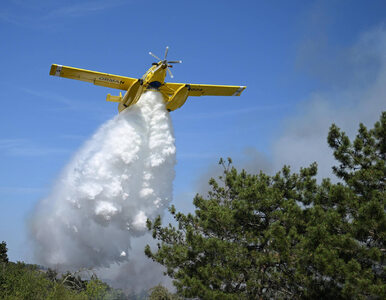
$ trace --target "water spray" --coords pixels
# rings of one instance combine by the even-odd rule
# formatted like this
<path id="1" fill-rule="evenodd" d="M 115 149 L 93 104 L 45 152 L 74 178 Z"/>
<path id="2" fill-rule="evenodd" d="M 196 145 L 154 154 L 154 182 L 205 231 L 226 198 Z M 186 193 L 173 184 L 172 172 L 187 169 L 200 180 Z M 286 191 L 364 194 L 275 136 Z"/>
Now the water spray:
<path id="1" fill-rule="evenodd" d="M 175 174 L 174 168 L 176 151 L 171 120 L 160 93 L 149 91 L 142 95 L 140 101 L 101 126 L 98 130 L 75 155 L 63 171 L 48 197 L 39 202 L 32 217 L 32 235 L 36 243 L 37 255 L 40 263 L 49 266 L 69 268 L 84 268 L 107 267 L 114 263 L 126 261 L 130 255 L 130 244 L 131 238 L 140 236 L 147 232 L 146 221 L 162 214 L 172 198 L 172 184 Z"/>

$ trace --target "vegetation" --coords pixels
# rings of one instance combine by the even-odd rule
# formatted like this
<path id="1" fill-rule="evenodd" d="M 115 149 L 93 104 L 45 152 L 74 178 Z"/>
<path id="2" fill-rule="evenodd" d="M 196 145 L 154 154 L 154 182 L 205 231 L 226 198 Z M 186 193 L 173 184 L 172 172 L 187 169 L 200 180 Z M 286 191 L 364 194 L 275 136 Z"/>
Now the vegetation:
<path id="1" fill-rule="evenodd" d="M 113 289 L 106 284 L 99 280 L 96 276 L 92 276 L 90 280 L 82 280 L 79 275 L 69 273 L 63 274 L 60 279 L 54 270 L 49 269 L 46 271 L 41 270 L 37 265 L 30 265 L 20 262 L 14 263 L 8 261 L 6 243 L 2 242 L 0 249 L 0 299 L 51 299 L 55 300 L 60 299 L 77 299 L 81 300 L 92 299 L 127 299 L 122 291 Z"/>
<path id="2" fill-rule="evenodd" d="M 147 299 L 150 300 L 181 300 L 184 298 L 181 298 L 177 295 L 170 293 L 166 288 L 161 285 L 157 285 L 149 290 L 149 295 Z"/>
<path id="3" fill-rule="evenodd" d="M 273 177 L 260 172 L 257 176 L 243 171 L 239 172 L 229 162 L 220 161 L 224 168 L 224 174 L 218 180 L 210 179 L 211 190 L 206 198 L 198 195 L 194 198 L 195 214 L 184 214 L 176 211 L 172 205 L 170 211 L 179 225 L 162 227 L 160 216 L 152 223 L 149 219 L 147 224 L 155 239 L 159 239 L 158 248 L 153 252 L 148 245 L 145 249 L 146 255 L 167 268 L 167 274 L 173 278 L 178 294 L 185 297 L 207 299 L 242 299 L 295 298 L 316 299 L 320 298 L 343 299 L 386 299 L 385 251 L 386 217 L 385 211 L 386 145 L 386 112 L 370 131 L 362 123 L 353 143 L 335 124 L 330 127 L 328 142 L 339 164 L 332 169 L 339 182 L 334 184 L 330 179 L 325 179 L 319 184 L 316 179 L 317 167 L 316 163 L 293 174 L 287 165 Z"/>
<path id="4" fill-rule="evenodd" d="M 0 263 L 8 263 L 8 259 L 7 250 L 8 250 L 5 242 L 3 241 L 0 245 Z"/>

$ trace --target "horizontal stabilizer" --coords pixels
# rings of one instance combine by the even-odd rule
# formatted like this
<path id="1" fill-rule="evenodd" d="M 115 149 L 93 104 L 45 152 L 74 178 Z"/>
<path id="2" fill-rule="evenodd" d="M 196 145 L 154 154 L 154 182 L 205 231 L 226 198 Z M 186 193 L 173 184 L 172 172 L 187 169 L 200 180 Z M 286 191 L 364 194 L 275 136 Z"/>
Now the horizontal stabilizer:
<path id="1" fill-rule="evenodd" d="M 121 92 L 119 96 L 113 96 L 110 94 L 107 95 L 106 100 L 106 101 L 115 102 L 121 102 L 122 100 L 122 94 Z"/>

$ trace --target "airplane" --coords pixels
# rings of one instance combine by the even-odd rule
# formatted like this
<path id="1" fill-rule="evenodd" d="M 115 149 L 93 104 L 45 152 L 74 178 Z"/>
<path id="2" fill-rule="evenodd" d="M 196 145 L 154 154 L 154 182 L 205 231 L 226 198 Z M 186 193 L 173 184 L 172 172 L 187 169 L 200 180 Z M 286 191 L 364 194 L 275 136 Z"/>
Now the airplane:
<path id="1" fill-rule="evenodd" d="M 159 61 L 154 63 L 151 68 L 140 78 L 133 78 L 98 72 L 61 65 L 52 64 L 50 71 L 50 75 L 79 80 L 92 83 L 96 85 L 123 90 L 127 91 L 124 95 L 120 92 L 119 96 L 114 96 L 108 94 L 106 100 L 119 103 L 118 108 L 119 113 L 136 103 L 144 92 L 148 90 L 157 90 L 163 95 L 167 110 L 172 111 L 181 107 L 186 101 L 189 96 L 240 96 L 246 86 L 213 85 L 201 84 L 179 83 L 165 82 L 167 71 L 172 79 L 173 75 L 170 70 L 172 64 L 179 63 L 183 61 L 168 61 L 167 58 L 169 47 L 166 47 L 164 59 L 161 59 L 151 52 L 148 53 Z"/>

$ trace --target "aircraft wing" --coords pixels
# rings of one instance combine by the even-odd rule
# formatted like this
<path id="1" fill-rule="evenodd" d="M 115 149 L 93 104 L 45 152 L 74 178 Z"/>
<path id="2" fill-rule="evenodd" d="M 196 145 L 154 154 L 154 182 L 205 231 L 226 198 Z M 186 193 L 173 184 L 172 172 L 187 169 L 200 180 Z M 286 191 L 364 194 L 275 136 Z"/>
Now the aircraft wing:
<path id="1" fill-rule="evenodd" d="M 133 84 L 137 81 L 137 79 L 128 77 L 121 76 L 105 73 L 98 72 L 82 69 L 65 66 L 53 64 L 50 70 L 50 75 L 79 80 L 88 82 L 92 83 L 96 85 L 124 90 L 126 90 Z"/>
<path id="2" fill-rule="evenodd" d="M 171 95 L 181 87 L 187 85 L 189 92 L 188 96 L 239 96 L 246 87 L 247 86 L 240 86 L 218 85 L 195 84 L 175 83 L 166 83 L 160 87 L 161 91 L 169 95 Z"/>

